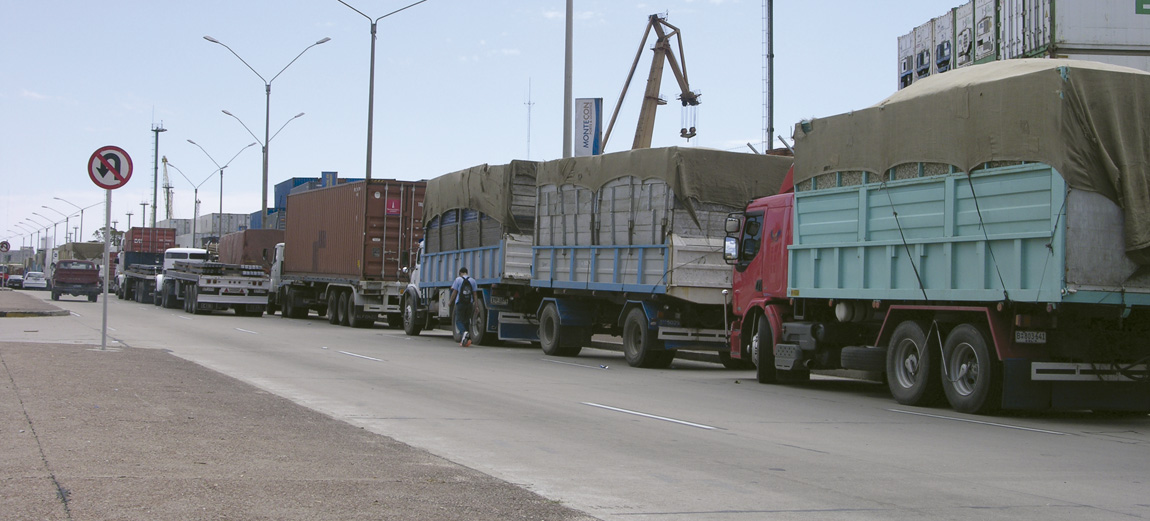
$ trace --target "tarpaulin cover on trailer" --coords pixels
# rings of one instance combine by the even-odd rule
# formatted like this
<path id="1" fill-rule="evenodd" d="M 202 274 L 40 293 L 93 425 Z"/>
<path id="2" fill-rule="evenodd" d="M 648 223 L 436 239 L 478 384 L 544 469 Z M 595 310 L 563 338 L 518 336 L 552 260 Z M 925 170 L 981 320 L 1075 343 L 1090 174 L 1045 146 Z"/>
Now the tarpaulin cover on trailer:
<path id="1" fill-rule="evenodd" d="M 1136 69 L 1077 60 L 1049 59 L 1018 59 L 959 69 L 924 79 L 873 106 L 858 111 L 799 123 L 795 129 L 795 185 L 824 173 L 859 171 L 881 173 L 905 163 L 946 163 L 968 173 L 983 163 L 1002 161 L 1036 161 L 1051 165 L 1065 178 L 1070 188 L 1100 193 L 1122 207 L 1125 218 L 1125 241 L 1127 254 L 1140 265 L 1150 263 L 1150 74 Z"/>
<path id="2" fill-rule="evenodd" d="M 794 158 L 695 148 L 668 147 L 634 150 L 600 155 L 553 160 L 540 164 L 537 179 L 538 186 L 572 184 L 596 190 L 615 179 L 631 176 L 641 179 L 660 179 L 667 183 L 680 201 L 693 201 L 743 207 L 750 199 L 777 194 Z"/>
<path id="3" fill-rule="evenodd" d="M 506 165 L 481 165 L 443 175 L 427 181 L 428 187 L 424 204 L 424 213 L 431 218 L 451 209 L 469 209 L 479 211 L 490 217 L 495 219 L 515 233 L 530 232 L 531 230 L 519 231 L 514 218 L 512 205 L 513 193 L 512 186 L 517 176 L 528 176 L 535 179 L 536 162 L 515 160 Z"/>

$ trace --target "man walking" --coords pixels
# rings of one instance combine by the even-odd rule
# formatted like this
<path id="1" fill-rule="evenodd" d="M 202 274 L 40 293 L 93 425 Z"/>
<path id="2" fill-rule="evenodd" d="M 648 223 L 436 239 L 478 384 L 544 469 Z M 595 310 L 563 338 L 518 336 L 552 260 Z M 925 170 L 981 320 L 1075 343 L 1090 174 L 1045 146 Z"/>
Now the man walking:
<path id="1" fill-rule="evenodd" d="M 460 336 L 460 345 L 466 347 L 470 345 L 471 341 L 469 329 L 472 315 L 474 314 L 474 303 L 476 288 L 475 281 L 468 276 L 468 271 L 466 267 L 461 267 L 458 273 L 458 277 L 453 281 L 451 288 L 452 292 L 451 297 L 454 304 L 454 329 Z"/>

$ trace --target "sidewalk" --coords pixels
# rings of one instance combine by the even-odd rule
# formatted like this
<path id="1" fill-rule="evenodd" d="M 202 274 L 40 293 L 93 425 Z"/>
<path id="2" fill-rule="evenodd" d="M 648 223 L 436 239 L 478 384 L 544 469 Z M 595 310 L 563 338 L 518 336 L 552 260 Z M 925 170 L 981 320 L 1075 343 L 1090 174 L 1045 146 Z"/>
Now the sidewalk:
<path id="1" fill-rule="evenodd" d="M 450 462 L 404 444 L 323 415 L 160 350 L 131 348 L 102 350 L 86 346 L 0 342 L 0 513 L 5 520 L 205 519 L 346 520 L 589 520 L 593 518 L 506 482 Z M 11 295 L 37 300 L 14 292 L 0 292 L 0 311 L 47 312 L 52 309 L 35 309 Z M 0 332 L 18 322 L 20 318 L 0 318 Z"/>
<path id="2" fill-rule="evenodd" d="M 69 312 L 42 300 L 7 288 L 0 288 L 0 318 L 7 317 L 60 316 L 67 316 Z"/>

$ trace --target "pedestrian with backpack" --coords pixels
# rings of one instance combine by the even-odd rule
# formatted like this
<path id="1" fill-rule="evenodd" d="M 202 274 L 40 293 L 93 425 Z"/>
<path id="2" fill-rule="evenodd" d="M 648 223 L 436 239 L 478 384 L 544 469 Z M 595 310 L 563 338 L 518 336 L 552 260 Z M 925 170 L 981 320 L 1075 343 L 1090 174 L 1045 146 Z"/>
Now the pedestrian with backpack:
<path id="1" fill-rule="evenodd" d="M 454 304 L 454 331 L 460 335 L 460 346 L 467 347 L 471 344 L 470 326 L 471 318 L 474 313 L 474 305 L 477 289 L 474 279 L 469 278 L 467 267 L 461 267 L 458 273 L 458 277 L 453 281 L 451 288 L 452 292 L 451 297 Z"/>

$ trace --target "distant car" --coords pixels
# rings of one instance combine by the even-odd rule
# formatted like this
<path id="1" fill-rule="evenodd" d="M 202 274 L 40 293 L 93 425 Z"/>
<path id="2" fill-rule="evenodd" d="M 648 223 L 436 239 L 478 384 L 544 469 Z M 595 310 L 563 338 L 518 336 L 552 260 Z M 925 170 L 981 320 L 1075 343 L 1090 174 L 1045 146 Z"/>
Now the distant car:
<path id="1" fill-rule="evenodd" d="M 23 283 L 23 289 L 47 289 L 48 285 L 48 282 L 43 273 L 34 271 L 25 273 Z"/>
<path id="2" fill-rule="evenodd" d="M 7 286 L 11 288 L 23 288 L 23 275 L 10 275 L 7 282 Z"/>

